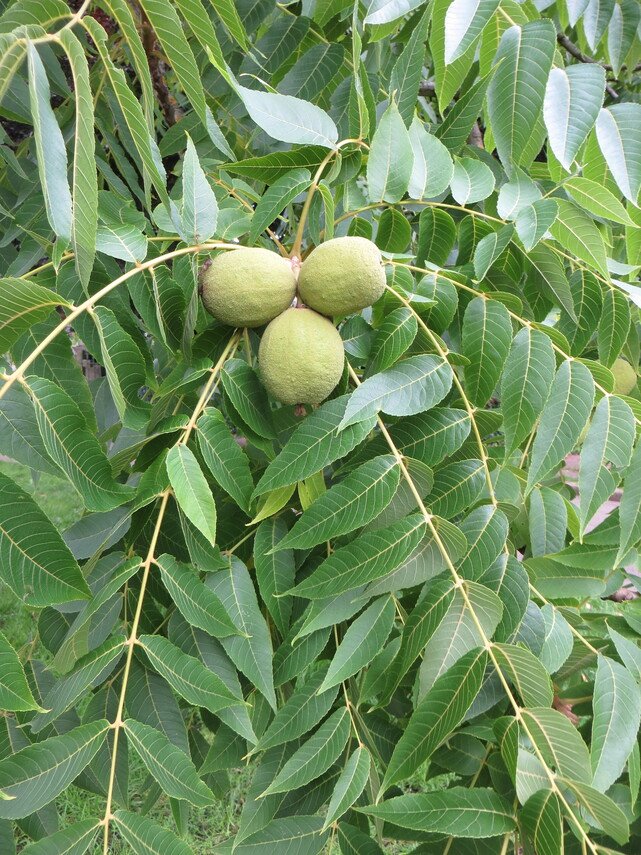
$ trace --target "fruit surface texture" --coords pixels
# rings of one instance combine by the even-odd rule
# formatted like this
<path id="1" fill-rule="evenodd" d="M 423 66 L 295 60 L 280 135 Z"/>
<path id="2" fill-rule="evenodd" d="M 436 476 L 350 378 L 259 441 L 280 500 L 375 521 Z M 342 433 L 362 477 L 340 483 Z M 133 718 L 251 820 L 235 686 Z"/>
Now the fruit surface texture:
<path id="1" fill-rule="evenodd" d="M 220 321 L 233 327 L 256 327 L 267 323 L 286 309 L 292 303 L 296 289 L 296 280 L 289 261 L 267 249 L 244 247 L 219 254 L 202 275 L 202 300 L 207 311 Z"/>
<path id="2" fill-rule="evenodd" d="M 615 378 L 614 393 L 619 394 L 628 395 L 636 385 L 638 377 L 631 364 L 622 358 L 617 358 L 611 368 L 611 370 Z"/>
<path id="3" fill-rule="evenodd" d="M 360 310 L 376 302 L 384 293 L 386 280 L 380 252 L 374 243 L 362 237 L 348 236 L 333 239 L 321 244 L 312 251 L 301 267 L 298 286 L 300 295 L 304 303 L 319 312 L 329 316 L 347 315 Z"/>
<path id="4" fill-rule="evenodd" d="M 264 384 L 272 397 L 285 404 L 316 404 L 324 400 L 337 385 L 342 375 L 344 360 L 343 342 L 338 332 L 330 321 L 308 308 L 290 308 L 280 315 L 269 324 L 262 338 L 259 350 L 259 366 Z"/>

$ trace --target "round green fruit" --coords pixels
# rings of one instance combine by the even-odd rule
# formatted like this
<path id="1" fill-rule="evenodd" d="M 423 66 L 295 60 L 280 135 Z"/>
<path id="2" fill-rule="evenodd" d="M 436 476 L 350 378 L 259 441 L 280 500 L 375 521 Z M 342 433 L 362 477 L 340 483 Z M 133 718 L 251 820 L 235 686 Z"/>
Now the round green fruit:
<path id="1" fill-rule="evenodd" d="M 289 308 L 271 322 L 262 337 L 259 349 L 259 367 L 263 381 L 271 397 L 285 404 L 316 404 L 324 400 L 333 390 L 341 379 L 344 363 L 344 351 L 341 336 L 330 321 L 309 308 Z"/>
<path id="2" fill-rule="evenodd" d="M 214 258 L 211 264 L 201 275 L 203 303 L 207 311 L 224 324 L 236 327 L 256 327 L 266 324 L 290 306 L 294 298 L 296 289 L 296 279 L 289 261 L 268 249 L 242 247 L 235 250 L 225 251 Z"/>
<path id="3" fill-rule="evenodd" d="M 615 394 L 627 395 L 635 388 L 638 378 L 634 369 L 630 363 L 621 358 L 617 358 L 611 368 L 615 380 L 614 389 Z"/>
<path id="4" fill-rule="evenodd" d="M 381 297 L 385 289 L 386 279 L 380 251 L 374 243 L 362 237 L 348 236 L 330 240 L 316 247 L 302 264 L 299 275 L 298 290 L 304 303 L 322 314 L 330 316 L 341 316 L 350 314 L 371 305 Z"/>

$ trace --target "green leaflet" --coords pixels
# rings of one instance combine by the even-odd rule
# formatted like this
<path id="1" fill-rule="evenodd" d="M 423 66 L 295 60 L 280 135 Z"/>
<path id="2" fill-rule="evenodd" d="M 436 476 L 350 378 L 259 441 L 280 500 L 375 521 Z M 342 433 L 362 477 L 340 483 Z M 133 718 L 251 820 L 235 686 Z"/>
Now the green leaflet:
<path id="1" fill-rule="evenodd" d="M 439 793 L 413 794 L 390 799 L 376 806 L 371 805 L 361 810 L 374 817 L 392 822 L 403 827 L 421 831 L 431 831 L 471 838 L 499 836 L 514 829 L 514 818 L 510 804 L 492 790 L 480 788 L 471 790 L 461 787 L 455 787 Z"/>
<path id="2" fill-rule="evenodd" d="M 418 544 L 425 530 L 425 521 L 422 515 L 417 514 L 405 518 L 383 529 L 361 535 L 349 544 L 337 550 L 325 560 L 315 572 L 292 590 L 295 595 L 312 599 L 321 599 L 328 596 L 355 589 L 361 585 L 388 574 L 403 562 Z"/>
<path id="3" fill-rule="evenodd" d="M 0 800 L 0 818 L 18 818 L 25 817 L 52 801 L 70 784 L 87 765 L 100 747 L 106 736 L 109 726 L 108 721 L 100 720 L 76 728 L 61 736 L 54 736 L 40 743 L 28 746 L 0 761 L 0 790 L 5 798 Z"/>
<path id="4" fill-rule="evenodd" d="M 391 785 L 410 776 L 435 750 L 460 723 L 480 689 L 487 659 L 486 653 L 481 649 L 473 649 L 456 662 L 451 668 L 439 677 L 415 709 L 405 730 L 394 751 L 381 786 L 381 794 Z"/>
<path id="5" fill-rule="evenodd" d="M 128 718 L 123 725 L 131 745 L 135 748 L 150 772 L 168 795 L 174 798 L 186 800 L 198 807 L 206 807 L 211 804 L 214 795 L 199 777 L 194 766 L 183 752 L 171 743 L 164 734 L 146 725 Z"/>
<path id="6" fill-rule="evenodd" d="M 109 463 L 96 438 L 89 430 L 80 409 L 70 396 L 50 380 L 38 377 L 30 377 L 28 383 L 33 400 L 39 427 L 44 444 L 51 458 L 65 473 L 84 501 L 87 509 L 95 511 L 107 511 L 124 503 L 133 496 L 133 489 L 114 481 Z"/>
<path id="7" fill-rule="evenodd" d="M 300 787 L 319 776 L 335 762 L 345 746 L 350 733 L 350 720 L 348 710 L 344 707 L 338 710 L 323 723 L 312 737 L 305 742 L 285 764 L 264 794 L 289 791 Z"/>
<path id="8" fill-rule="evenodd" d="M 170 449 L 166 461 L 166 465 L 170 482 L 179 505 L 188 518 L 209 541 L 213 545 L 216 539 L 216 507 L 209 487 L 196 458 L 189 448 L 183 445 L 177 444 Z"/>
<path id="9" fill-rule="evenodd" d="M 0 632 L 0 707 L 5 710 L 12 711 L 40 709 L 34 698 L 28 685 L 22 665 L 15 650 L 4 635 Z"/>
<path id="10" fill-rule="evenodd" d="M 90 592 L 78 565 L 64 542 L 52 524 L 31 497 L 4 475 L 0 473 L 0 571 L 3 580 L 19 597 L 28 592 L 27 602 L 34 606 L 43 606 L 71 601 L 80 598 L 89 598 Z"/>
<path id="11" fill-rule="evenodd" d="M 366 524 L 380 514 L 392 499 L 399 482 L 400 474 L 396 459 L 391 455 L 378 457 L 355 470 L 342 481 L 319 497 L 296 522 L 293 528 L 277 545 L 278 550 L 289 548 L 307 548 L 347 533 Z"/>

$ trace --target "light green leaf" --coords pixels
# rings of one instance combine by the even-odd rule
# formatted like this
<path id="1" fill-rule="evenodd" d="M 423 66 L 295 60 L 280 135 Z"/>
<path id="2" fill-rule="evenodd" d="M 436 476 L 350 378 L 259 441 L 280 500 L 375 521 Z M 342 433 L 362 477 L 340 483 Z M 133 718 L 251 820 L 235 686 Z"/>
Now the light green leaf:
<path id="1" fill-rule="evenodd" d="M 57 305 L 69 305 L 60 295 L 29 280 L 23 279 L 5 278 L 0 280 L 0 353 L 6 353 L 25 331 L 47 318 Z"/>
<path id="2" fill-rule="evenodd" d="M 196 150 L 191 138 L 187 135 L 187 148 L 184 156 L 182 173 L 183 185 L 183 194 L 181 216 L 183 234 L 189 244 L 197 244 L 208 240 L 215 234 L 218 214 L 218 205 L 215 195 L 208 182 L 205 174 L 200 164 Z"/>
<path id="3" fill-rule="evenodd" d="M 548 673 L 552 675 L 558 671 L 568 658 L 572 651 L 574 640 L 570 626 L 560 611 L 549 604 L 545 604 L 541 609 L 545 624 L 545 637 L 539 657 Z"/>
<path id="4" fill-rule="evenodd" d="M 41 708 L 34 698 L 27 682 L 23 668 L 16 652 L 5 636 L 0 631 L 0 708 L 9 711 L 41 710 Z"/>
<path id="5" fill-rule="evenodd" d="M 509 802 L 492 790 L 483 788 L 469 789 L 462 787 L 454 787 L 438 792 L 405 795 L 387 800 L 376 805 L 371 805 L 361 809 L 366 814 L 414 830 L 455 835 L 462 838 L 476 838 L 493 837 L 506 834 L 515 829 L 515 819 Z"/>
<path id="6" fill-rule="evenodd" d="M 538 855 L 556 855 L 563 850 L 563 821 L 557 796 L 553 791 L 542 789 L 530 796 L 520 813 L 521 822 Z"/>
<path id="7" fill-rule="evenodd" d="M 625 0 L 614 5 L 611 18 L 607 28 L 607 49 L 608 61 L 612 65 L 615 78 L 619 77 L 623 63 L 634 41 L 641 18 L 641 11 L 638 4 L 632 0 Z"/>
<path id="8" fill-rule="evenodd" d="M 636 206 L 641 185 L 641 139 L 638 133 L 639 122 L 641 121 L 641 104 L 631 103 L 616 104 L 600 110 L 596 123 L 596 134 L 600 149 L 621 193 Z"/>
<path id="9" fill-rule="evenodd" d="M 512 238 L 514 231 L 514 226 L 510 224 L 504 226 L 496 232 L 493 231 L 481 239 L 475 248 L 474 252 L 473 261 L 476 280 L 482 280 L 486 275 L 489 269 L 504 251 Z"/>
<path id="10" fill-rule="evenodd" d="M 547 763 L 559 774 L 578 782 L 587 783 L 591 782 L 590 753 L 579 732 L 566 716 L 554 709 L 542 707 L 523 710 L 523 722 L 534 743 Z"/>
<path id="11" fill-rule="evenodd" d="M 503 428 L 506 444 L 506 456 L 510 455 L 532 430 L 547 399 L 552 383 L 552 375 L 555 365 L 555 360 L 551 342 L 548 336 L 541 332 L 525 327 L 514 338 L 504 367 L 501 393 L 503 416 Z"/>
<path id="12" fill-rule="evenodd" d="M 440 266 L 445 265 L 456 241 L 456 226 L 452 217 L 447 212 L 437 208 L 428 207 L 419 216 L 419 231 L 416 255 L 416 266 L 423 267 L 428 262 Z M 443 281 L 437 278 L 431 279 L 426 277 L 422 280 L 422 284 L 433 284 L 434 297 L 441 296 L 436 294 L 440 285 L 446 289 L 450 283 L 443 286 Z M 458 297 L 454 289 L 454 312 Z"/>
<path id="13" fill-rule="evenodd" d="M 57 530 L 30 496 L 5 475 L 0 473 L 0 577 L 19 598 L 25 598 L 26 603 L 37 608 L 91 597 L 90 591 L 79 567 Z"/>
<path id="14" fill-rule="evenodd" d="M 420 700 L 427 694 L 437 679 L 470 650 L 485 646 L 487 639 L 491 638 L 503 615 L 503 606 L 498 596 L 486 587 L 475 582 L 466 582 L 467 602 L 460 591 L 456 591 L 451 601 L 447 612 L 425 646 L 422 662 L 419 671 L 419 684 L 417 696 Z"/>
<path id="15" fill-rule="evenodd" d="M 530 546 L 534 557 L 539 557 L 560 551 L 565 544 L 568 514 L 564 498 L 561 494 L 549 488 L 541 488 L 535 487 L 530 495 L 529 516 Z"/>
<path id="16" fill-rule="evenodd" d="M 107 34 L 104 28 L 90 16 L 84 16 L 83 23 L 96 45 L 128 128 L 141 159 L 155 189 L 169 212 L 171 207 L 166 185 L 166 174 L 160 157 L 155 139 L 151 137 L 147 123 L 137 98 L 129 87 L 123 70 L 114 66 L 106 46 Z"/>
<path id="17" fill-rule="evenodd" d="M 581 260 L 593 266 L 601 275 L 607 279 L 609 275 L 607 265 L 605 248 L 602 236 L 592 217 L 569 201 L 556 199 L 559 210 L 554 224 L 550 228 L 551 233 L 560 246 L 574 254 Z"/>
<path id="18" fill-rule="evenodd" d="M 458 204 L 463 206 L 486 199 L 493 192 L 495 185 L 495 177 L 489 167 L 481 161 L 470 157 L 454 157 L 454 163 L 453 176 L 450 183 L 450 187 L 452 195 Z"/>
<path id="19" fill-rule="evenodd" d="M 572 319 L 576 320 L 572 296 L 561 257 L 548 246 L 540 242 L 528 254 L 530 281 L 533 287 L 539 287 L 546 298 L 565 309 Z M 548 288 L 550 293 L 545 293 Z"/>
<path id="20" fill-rule="evenodd" d="M 629 672 L 618 663 L 599 654 L 594 688 L 591 751 L 591 757 L 593 774 L 592 787 L 601 792 L 606 792 L 623 771 L 626 762 L 636 740 L 641 718 L 641 689 Z"/>
<path id="21" fill-rule="evenodd" d="M 379 515 L 392 499 L 398 485 L 400 475 L 396 459 L 391 455 L 385 455 L 368 462 L 359 467 L 343 480 L 321 495 L 299 518 L 291 530 L 277 546 L 279 550 L 287 548 L 305 549 L 347 533 L 366 524 Z"/>
<path id="22" fill-rule="evenodd" d="M 564 458 L 575 445 L 589 417 L 592 407 L 594 395 L 594 383 L 588 368 L 576 361 L 563 363 L 556 373 L 550 394 L 541 414 L 539 427 L 532 446 L 531 462 L 526 489 L 528 493 L 537 483 L 545 478 Z"/>
<path id="23" fill-rule="evenodd" d="M 113 480 L 110 464 L 96 438 L 89 430 L 87 423 L 77 404 L 69 395 L 50 380 L 33 376 L 28 379 L 28 385 L 35 407 L 38 424 L 44 444 L 51 458 L 65 473 L 82 498 L 88 510 L 99 512 L 107 511 L 124 503 L 134 495 L 134 489 Z"/>
<path id="24" fill-rule="evenodd" d="M 272 647 L 269 632 L 263 616 L 260 611 L 253 583 L 245 565 L 236 556 L 232 556 L 229 568 L 208 576 L 207 583 L 219 597 L 233 623 L 241 634 L 223 639 L 222 643 L 225 650 L 238 669 L 248 677 L 252 683 L 264 696 L 272 708 L 276 710 L 276 701 L 273 684 L 272 667 Z"/>
<path id="25" fill-rule="evenodd" d="M 368 194 L 371 201 L 396 203 L 400 201 L 407 191 L 412 173 L 413 155 L 410 137 L 396 103 L 392 101 L 381 118 L 372 140 L 367 165 Z"/>
<path id="26" fill-rule="evenodd" d="M 493 650 L 500 666 L 505 669 L 509 678 L 517 690 L 526 707 L 551 707 L 553 697 L 552 686 L 549 676 L 539 661 L 529 649 L 516 644 L 507 644 L 502 643 L 493 645 Z"/>
<path id="27" fill-rule="evenodd" d="M 485 471 L 483 461 L 475 459 L 466 460 L 445 465 L 437 471 L 434 487 L 428 497 L 427 504 L 432 514 L 451 519 L 473 503 L 480 493 L 485 483 Z"/>
<path id="28" fill-rule="evenodd" d="M 346 455 L 361 442 L 370 432 L 375 422 L 375 416 L 339 431 L 338 427 L 343 418 L 349 397 L 343 396 L 325 403 L 307 417 L 295 430 L 276 459 L 268 466 L 255 491 L 256 495 L 303 480 L 318 472 L 334 461 Z"/>
<path id="29" fill-rule="evenodd" d="M 549 19 L 529 21 L 521 27 L 512 25 L 502 36 L 494 62 L 498 67 L 489 85 L 487 96 L 488 109 L 493 135 L 501 162 L 509 172 L 512 164 L 528 164 L 539 151 L 532 151 L 532 140 L 542 113 L 546 80 L 551 68 L 556 42 L 554 26 Z"/>
<path id="30" fill-rule="evenodd" d="M 146 383 L 146 375 L 145 366 L 139 349 L 132 338 L 119 324 L 113 312 L 104 306 L 97 306 L 92 313 L 100 339 L 103 359 L 112 395 L 123 425 L 136 430 L 146 426 L 151 413 L 151 405 L 140 398 L 140 390 Z"/>
<path id="31" fill-rule="evenodd" d="M 332 85 L 332 81 L 339 72 L 345 60 L 345 52 L 341 44 L 333 43 L 317 43 L 307 50 L 280 82 L 278 87 L 281 94 L 298 97 L 304 100 L 314 100 L 320 92 Z"/>
<path id="32" fill-rule="evenodd" d="M 370 776 L 371 756 L 365 746 L 359 746 L 352 754 L 341 773 L 331 797 L 327 811 L 323 828 L 327 828 L 344 814 L 355 802 L 363 791 Z"/>
<path id="33" fill-rule="evenodd" d="M 339 431 L 352 424 L 369 419 L 381 410 L 389 415 L 412 415 L 430 409 L 442 400 L 449 390 L 452 382 L 452 370 L 449 364 L 444 358 L 432 355 L 421 355 L 408 358 L 364 381 L 351 396 L 348 402 L 344 416 L 339 426 Z"/>
<path id="34" fill-rule="evenodd" d="M 517 233 L 525 248 L 529 252 L 546 235 L 558 216 L 558 206 L 554 199 L 541 199 L 520 210 L 515 223 Z"/>
<path id="35" fill-rule="evenodd" d="M 49 803 L 68 787 L 93 758 L 103 742 L 109 729 L 109 723 L 103 719 L 75 728 L 63 735 L 51 737 L 37 744 L 29 745 L 0 761 L 0 787 L 3 797 L 0 801 L 0 818 L 20 819 L 38 810 Z"/>
<path id="36" fill-rule="evenodd" d="M 569 190 L 575 201 L 590 213 L 598 217 L 602 217 L 625 225 L 634 226 L 633 222 L 622 204 L 608 188 L 590 179 L 579 176 L 573 176 L 564 182 L 565 189 Z"/>
<path id="37" fill-rule="evenodd" d="M 163 0 L 142 0 L 141 5 L 145 12 L 180 84 L 203 125 L 206 129 L 213 144 L 226 156 L 233 160 L 233 153 L 226 142 L 207 105 L 200 72 L 193 53 L 185 34 L 179 17 L 173 6 Z"/>
<path id="38" fill-rule="evenodd" d="M 465 368 L 465 389 L 472 404 L 483 407 L 494 392 L 510 348 L 512 337 L 512 323 L 506 307 L 494 300 L 478 297 L 470 301 L 464 314 L 462 336 L 462 352 L 470 362 Z M 477 253 L 483 242 L 477 246 Z"/>
<path id="39" fill-rule="evenodd" d="M 629 332 L 631 319 L 629 302 L 618 289 L 607 288 L 603 297 L 603 305 L 597 331 L 597 341 L 599 360 L 608 367 L 611 367 L 622 351 Z"/>
<path id="40" fill-rule="evenodd" d="M 249 237 L 249 241 L 253 245 L 259 236 L 298 195 L 308 189 L 312 181 L 309 169 L 300 168 L 295 169 L 274 181 L 265 191 L 254 211 Z"/>
<path id="41" fill-rule="evenodd" d="M 347 743 L 351 728 L 349 715 L 346 706 L 334 712 L 319 728 L 314 735 L 305 742 L 284 765 L 268 788 L 264 791 L 263 795 L 294 790 L 317 778 L 337 760 Z"/>
<path id="42" fill-rule="evenodd" d="M 281 817 L 270 822 L 259 831 L 245 838 L 234 846 L 234 855 L 266 855 L 277 852 L 283 855 L 318 855 L 325 846 L 327 839 L 327 832 L 322 831 L 323 821 L 321 817 L 300 815 L 289 817 Z"/>
<path id="43" fill-rule="evenodd" d="M 611 19 L 615 4 L 614 0 L 588 0 L 583 17 L 583 29 L 586 39 L 591 50 L 595 51 Z"/>
<path id="44" fill-rule="evenodd" d="M 216 508 L 210 488 L 194 455 L 185 445 L 174 445 L 169 451 L 166 461 L 166 466 L 171 485 L 179 505 L 190 520 L 213 545 L 216 538 Z"/>
<path id="45" fill-rule="evenodd" d="M 422 5 L 425 0 L 372 0 L 369 4 L 367 14 L 364 20 L 365 24 L 375 25 L 380 24 L 385 24 L 393 21 Z"/>
<path id="46" fill-rule="evenodd" d="M 352 590 L 362 585 L 384 576 L 396 569 L 413 551 L 418 545 L 425 531 L 425 521 L 422 515 L 416 514 L 393 523 L 388 527 L 363 534 L 345 546 L 338 549 L 325 559 L 311 575 L 299 583 L 292 591 L 293 595 L 314 600 Z"/>
<path id="47" fill-rule="evenodd" d="M 39 171 L 48 220 L 55 233 L 66 245 L 71 240 L 72 230 L 72 199 L 67 176 L 67 155 L 63 136 L 50 103 L 50 92 L 45 68 L 36 48 L 31 42 L 27 46 L 30 104 Z"/>
<path id="48" fill-rule="evenodd" d="M 406 126 L 414 125 L 413 119 L 416 103 L 416 96 L 421 78 L 425 52 L 424 45 L 427 35 L 427 28 L 429 20 L 429 10 L 426 10 L 416 24 L 407 43 L 395 63 L 391 73 L 389 90 L 396 102 L 401 116 Z"/>
<path id="49" fill-rule="evenodd" d="M 338 136 L 336 125 L 327 113 L 319 107 L 302 99 L 276 93 L 258 91 L 237 85 L 236 90 L 252 120 L 270 136 L 283 142 L 322 146 L 326 148 L 334 149 Z"/>
<path id="50" fill-rule="evenodd" d="M 331 707 L 338 692 L 336 686 L 324 692 L 318 692 L 327 672 L 327 666 L 316 669 L 302 684 L 298 683 L 295 691 L 280 708 L 255 747 L 254 752 L 259 751 L 291 741 L 305 734 L 325 716 Z"/>
<path id="51" fill-rule="evenodd" d="M 170 595 L 172 601 L 190 624 L 203 630 L 213 636 L 218 638 L 240 633 L 228 615 L 216 594 L 201 582 L 195 569 L 177 561 L 170 555 L 166 554 L 161 556 L 155 561 L 161 572 L 162 580 Z"/>
<path id="52" fill-rule="evenodd" d="M 434 751 L 441 745 L 460 723 L 480 690 L 487 659 L 485 650 L 476 648 L 470 651 L 438 678 L 416 707 L 401 737 L 395 747 L 381 786 L 381 793 L 393 784 L 411 776 L 421 764 L 429 760 Z"/>
<path id="53" fill-rule="evenodd" d="M 418 327 L 415 315 L 410 308 L 403 307 L 394 310 L 387 316 L 376 330 L 370 352 L 365 375 L 370 376 L 386 369 L 395 363 L 407 350 L 415 339 Z"/>
<path id="54" fill-rule="evenodd" d="M 222 384 L 234 407 L 250 429 L 260 436 L 269 439 L 275 437 L 270 415 L 271 410 L 265 389 L 253 368 L 243 360 L 232 358 L 225 362 L 221 375 Z"/>
<path id="55" fill-rule="evenodd" d="M 72 188 L 72 213 L 71 238 L 74 251 L 76 268 L 83 285 L 87 288 L 95 256 L 98 187 L 95 158 L 93 99 L 86 56 L 79 40 L 70 29 L 62 29 L 59 35 L 60 41 L 68 57 L 73 78 L 76 107 Z"/>
<path id="56" fill-rule="evenodd" d="M 619 806 L 614 801 L 591 786 L 573 781 L 561 779 L 575 795 L 579 806 L 583 808 L 594 820 L 597 828 L 601 829 L 620 844 L 625 844 L 629 838 L 629 825 L 625 815 Z"/>
<path id="57" fill-rule="evenodd" d="M 445 191 L 453 177 L 454 165 L 448 149 L 442 140 L 428 132 L 424 124 L 418 117 L 414 117 L 409 128 L 409 137 L 413 155 L 413 163 L 408 188 L 410 197 L 417 200 L 434 198 Z M 447 213 L 436 209 L 434 213 Z M 434 209 L 426 209 L 424 213 Z"/>
<path id="58" fill-rule="evenodd" d="M 391 631 L 395 615 L 394 600 L 390 597 L 381 597 L 369 606 L 349 627 L 337 649 L 324 681 L 319 691 L 323 691 L 344 681 L 370 663 L 376 654 L 381 650 Z"/>
<path id="59" fill-rule="evenodd" d="M 207 408 L 197 423 L 199 448 L 204 461 L 215 480 L 240 506 L 245 512 L 249 512 L 250 501 L 254 486 L 247 457 L 233 437 L 222 413 L 215 408 Z"/>
<path id="60" fill-rule="evenodd" d="M 447 10 L 445 20 L 445 63 L 449 64 L 464 54 L 480 34 L 485 26 L 491 19 L 499 4 L 499 0 L 453 0 Z"/>
<path id="61" fill-rule="evenodd" d="M 96 249 L 100 252 L 115 258 L 132 263 L 141 262 L 145 260 L 148 250 L 147 237 L 132 224 L 110 223 L 98 225 L 96 236 Z"/>
<path id="62" fill-rule="evenodd" d="M 214 795 L 199 777 L 195 767 L 186 754 L 170 742 L 164 734 L 154 728 L 128 718 L 123 724 L 129 743 L 134 747 L 149 771 L 158 782 L 166 794 L 174 798 L 185 800 L 198 807 L 208 807 L 213 803 Z"/>
<path id="63" fill-rule="evenodd" d="M 554 67 L 550 72 L 547 82 L 543 113 L 550 146 L 555 156 L 565 169 L 570 171 L 573 162 L 595 123 L 603 102 L 605 83 L 605 73 L 598 64 L 576 64 L 563 68 Z"/>
<path id="64" fill-rule="evenodd" d="M 467 540 L 468 546 L 463 556 L 457 563 L 457 571 L 464 579 L 477 579 L 491 567 L 505 548 L 509 525 L 507 518 L 501 509 L 491 505 L 482 505 L 472 510 L 460 523 L 458 527 Z"/>
<path id="65" fill-rule="evenodd" d="M 214 713 L 221 709 L 238 703 L 239 698 L 232 693 L 219 677 L 207 668 L 197 659 L 184 653 L 162 636 L 143 635 L 138 638 L 138 643 L 147 655 L 151 664 L 167 681 L 177 693 L 190 703 L 204 707 Z"/>
<path id="66" fill-rule="evenodd" d="M 497 211 L 500 217 L 507 220 L 515 220 L 521 212 L 532 204 L 542 199 L 542 194 L 537 184 L 521 168 L 515 168 L 509 181 L 503 184 L 498 192 Z"/>
<path id="67" fill-rule="evenodd" d="M 117 810 L 114 816 L 114 821 L 119 833 L 130 847 L 135 855 L 193 855 L 192 851 L 187 844 L 167 828 L 139 813 L 134 813 L 124 810 Z"/>
<path id="68" fill-rule="evenodd" d="M 614 396 L 604 396 L 597 406 L 581 451 L 579 474 L 579 512 L 580 528 L 579 533 L 582 538 L 586 526 L 601 505 L 613 494 L 618 482 L 615 471 L 623 469 L 629 465 L 635 438 L 635 424 L 633 412 L 624 401 Z M 615 470 L 608 468 L 607 464 L 613 464 Z"/>
<path id="69" fill-rule="evenodd" d="M 31 855 L 83 855 L 92 843 L 100 827 L 97 819 L 84 819 L 75 821 L 72 825 L 55 832 L 49 836 L 28 845 L 21 851 Z"/>
<path id="70" fill-rule="evenodd" d="M 55 682 L 50 690 L 44 694 L 43 703 L 45 710 L 37 714 L 31 721 L 31 731 L 36 734 L 61 715 L 84 693 L 88 691 L 94 684 L 102 682 L 113 670 L 123 651 L 125 640 L 121 635 L 108 639 L 93 650 L 81 658 L 72 672 Z"/>
<path id="71" fill-rule="evenodd" d="M 286 637 L 292 610 L 292 598 L 284 595 L 295 583 L 295 564 L 293 550 L 282 547 L 282 543 L 287 534 L 287 528 L 283 519 L 265 519 L 257 529 L 254 544 L 254 561 L 258 586 L 261 596 L 281 634 Z"/>

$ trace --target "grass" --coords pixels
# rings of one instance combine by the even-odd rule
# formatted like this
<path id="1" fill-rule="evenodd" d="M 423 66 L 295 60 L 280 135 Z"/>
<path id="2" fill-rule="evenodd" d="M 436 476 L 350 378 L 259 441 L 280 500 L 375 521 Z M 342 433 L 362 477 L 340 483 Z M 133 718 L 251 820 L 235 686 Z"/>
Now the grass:
<path id="1" fill-rule="evenodd" d="M 187 830 L 183 839 L 195 855 L 211 855 L 217 845 L 223 842 L 234 833 L 255 767 L 231 770 L 228 793 L 224 799 L 218 799 L 206 809 L 191 808 Z M 0 470 L 29 492 L 58 529 L 64 531 L 82 516 L 82 502 L 67 481 L 48 475 L 41 475 L 35 482 L 28 467 L 0 460 Z M 0 583 L 0 629 L 18 650 L 34 642 L 37 614 L 22 603 L 7 587 Z M 90 793 L 72 785 L 57 801 L 61 828 L 84 819 L 103 817 L 105 803 L 104 797 Z M 135 752 L 129 751 L 129 776 L 130 810 L 142 807 L 148 774 Z M 176 829 L 169 800 L 163 796 L 147 814 L 165 827 Z M 130 848 L 115 834 L 112 838 L 110 852 L 114 855 L 130 855 Z M 393 842 L 384 845 L 385 855 L 405 855 L 413 847 Z M 36 641 L 30 654 L 49 662 L 51 657 Z M 324 855 L 339 855 L 338 841 L 331 839 L 324 851 Z M 100 834 L 95 843 L 88 851 L 88 855 L 102 855 L 102 839 Z M 19 853 L 30 841 L 26 836 L 19 834 L 16 841 Z"/>

